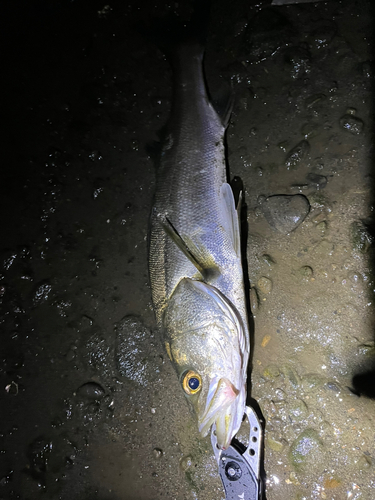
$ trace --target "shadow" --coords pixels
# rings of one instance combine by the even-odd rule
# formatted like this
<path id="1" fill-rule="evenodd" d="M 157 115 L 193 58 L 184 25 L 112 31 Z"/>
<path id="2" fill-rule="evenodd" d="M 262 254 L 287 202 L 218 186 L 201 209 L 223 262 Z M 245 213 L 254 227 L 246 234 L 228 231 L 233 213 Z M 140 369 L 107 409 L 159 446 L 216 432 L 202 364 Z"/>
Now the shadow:
<path id="1" fill-rule="evenodd" d="M 375 332 L 373 340 L 366 345 L 362 345 L 365 351 L 362 358 L 362 362 L 353 370 L 352 383 L 352 389 L 357 395 L 373 399 L 375 399 Z M 375 219 L 373 214 L 369 219 L 362 220 L 358 223 L 362 226 L 363 231 L 358 242 L 359 248 L 364 256 L 368 258 L 370 268 L 368 300 L 374 308 L 375 294 Z M 369 116 L 374 116 L 375 108 L 375 102 L 374 93 L 375 87 L 374 83 L 375 65 L 375 60 L 373 59 L 361 63 L 361 70 L 363 74 L 367 79 L 372 98 L 370 105 L 372 112 Z M 375 204 L 375 155 L 373 145 L 370 149 L 370 164 L 367 175 L 371 184 L 371 188 L 370 211 L 373 212 Z M 370 8 L 370 13 L 372 54 L 374 54 L 375 46 L 374 30 L 375 26 L 375 4 L 371 1 Z M 375 122 L 373 118 L 373 122 L 368 124 L 368 133 L 370 136 L 370 145 L 374 143 Z"/>
<path id="2" fill-rule="evenodd" d="M 357 394 L 370 398 L 375 399 L 375 365 L 374 368 L 365 372 L 354 375 L 352 380 L 353 388 Z"/>

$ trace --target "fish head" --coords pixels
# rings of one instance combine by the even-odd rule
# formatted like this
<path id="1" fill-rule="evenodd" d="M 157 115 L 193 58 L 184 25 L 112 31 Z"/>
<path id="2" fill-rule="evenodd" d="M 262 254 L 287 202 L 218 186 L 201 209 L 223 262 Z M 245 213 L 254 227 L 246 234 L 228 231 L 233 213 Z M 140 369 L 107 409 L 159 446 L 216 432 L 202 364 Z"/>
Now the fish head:
<path id="1" fill-rule="evenodd" d="M 246 375 L 249 350 L 249 341 L 240 316 L 232 304 L 215 288 L 202 282 L 184 278 L 176 288 L 169 302 L 164 315 L 163 322 L 167 352 L 178 374 L 181 386 L 197 417 L 199 430 L 203 436 L 207 435 L 212 424 L 216 423 L 216 434 L 218 446 L 223 449 L 227 448 L 240 427 L 244 413 L 246 394 Z"/>

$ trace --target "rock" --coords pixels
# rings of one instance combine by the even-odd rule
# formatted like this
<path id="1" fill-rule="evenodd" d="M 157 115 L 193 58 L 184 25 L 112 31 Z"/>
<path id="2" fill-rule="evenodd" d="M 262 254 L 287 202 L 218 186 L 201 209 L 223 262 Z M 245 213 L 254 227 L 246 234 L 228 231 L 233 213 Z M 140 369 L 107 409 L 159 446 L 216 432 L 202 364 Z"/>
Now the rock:
<path id="1" fill-rule="evenodd" d="M 300 434 L 292 444 L 289 453 L 289 460 L 297 472 L 308 472 L 319 471 L 324 468 L 325 449 L 317 431 L 311 428 L 308 428 Z"/>
<path id="2" fill-rule="evenodd" d="M 272 281 L 268 278 L 263 276 L 263 277 L 260 278 L 257 283 L 259 290 L 264 294 L 269 294 L 272 290 Z"/>
<path id="3" fill-rule="evenodd" d="M 274 394 L 273 399 L 274 403 L 281 402 L 285 402 L 285 400 L 287 396 L 285 392 L 280 388 L 276 388 L 274 392 Z"/>
<path id="4" fill-rule="evenodd" d="M 298 194 L 296 195 L 274 195 L 267 198 L 264 203 L 261 204 L 260 208 L 268 223 L 276 230 L 284 234 L 287 234 L 295 230 L 303 221 L 309 213 L 310 207 L 308 199 L 303 195 Z"/>
<path id="5" fill-rule="evenodd" d="M 315 94 L 309 97 L 305 100 L 305 105 L 308 110 L 318 103 L 322 103 L 321 102 L 326 100 L 326 95 L 322 93 L 317 93 L 319 94 Z"/>
<path id="6" fill-rule="evenodd" d="M 363 471 L 367 471 L 371 469 L 372 467 L 372 459 L 370 455 L 364 454 L 363 453 L 356 463 L 358 470 Z"/>
<path id="7" fill-rule="evenodd" d="M 341 480 L 335 477 L 329 476 L 324 479 L 324 488 L 327 489 L 333 489 L 338 487 L 341 486 Z"/>
<path id="8" fill-rule="evenodd" d="M 121 376 L 131 380 L 143 386 L 147 386 L 151 378 L 156 375 L 157 371 L 152 356 L 153 352 L 152 350 L 151 333 L 142 323 L 138 318 L 131 316 L 127 316 L 118 323 L 116 330 L 116 343 L 115 352 L 116 366 L 118 371 Z"/>
<path id="9" fill-rule="evenodd" d="M 259 308 L 259 299 L 257 291 L 255 287 L 251 287 L 250 290 L 250 304 L 252 313 L 255 315 Z"/>
<path id="10" fill-rule="evenodd" d="M 375 357 L 375 347 L 374 343 L 369 343 L 367 344 L 360 344 L 358 347 L 358 354 L 361 356 L 371 357 Z"/>
<path id="11" fill-rule="evenodd" d="M 322 257 L 330 256 L 333 254 L 334 250 L 334 246 L 330 241 L 323 239 L 315 248 L 315 252 Z"/>
<path id="12" fill-rule="evenodd" d="M 307 140 L 303 140 L 297 144 L 288 154 L 285 160 L 285 164 L 288 170 L 296 168 L 307 156 L 310 151 L 310 145 Z"/>
<path id="13" fill-rule="evenodd" d="M 189 455 L 185 456 L 183 456 L 180 460 L 180 467 L 182 471 L 186 471 L 192 464 L 192 457 Z"/>
<path id="14" fill-rule="evenodd" d="M 268 379 L 273 379 L 279 376 L 280 374 L 280 372 L 277 366 L 275 365 L 268 365 L 264 371 L 263 374 L 264 377 Z"/>
<path id="15" fill-rule="evenodd" d="M 70 348 L 67 353 L 66 356 L 66 360 L 70 362 L 71 361 L 74 359 L 75 359 L 76 355 L 76 349 L 74 349 Z"/>
<path id="16" fill-rule="evenodd" d="M 300 45 L 302 46 L 292 47 L 285 51 L 284 59 L 286 67 L 292 79 L 296 79 L 305 75 L 305 74 L 310 72 L 311 61 L 311 57 L 307 47 Z"/>
<path id="17" fill-rule="evenodd" d="M 326 388 L 334 392 L 339 393 L 342 391 L 342 388 L 335 382 L 330 381 L 326 383 Z"/>
<path id="18" fill-rule="evenodd" d="M 290 45 L 293 34 L 293 28 L 289 20 L 285 17 L 277 10 L 268 9 L 266 10 L 260 10 L 249 22 L 244 34 L 243 45 L 243 56 L 246 61 L 251 62 L 256 62 L 261 61 L 265 58 L 271 57 L 281 47 Z"/>
<path id="19" fill-rule="evenodd" d="M 306 139 L 316 137 L 320 132 L 320 127 L 318 124 L 314 123 L 305 123 L 301 128 L 301 133 L 304 137 Z"/>
<path id="20" fill-rule="evenodd" d="M 261 345 L 262 347 L 266 347 L 271 339 L 271 335 L 268 334 L 264 336 L 262 340 Z"/>
<path id="21" fill-rule="evenodd" d="M 42 303 L 46 302 L 52 289 L 52 286 L 48 280 L 45 280 L 36 285 L 36 286 L 33 293 L 32 302 L 34 307 L 35 307 L 42 304 Z"/>
<path id="22" fill-rule="evenodd" d="M 318 232 L 322 235 L 324 235 L 327 229 L 327 222 L 325 221 L 321 221 L 321 222 L 317 224 L 316 228 Z"/>
<path id="23" fill-rule="evenodd" d="M 158 459 L 159 458 L 163 455 L 163 451 L 159 448 L 154 448 L 153 451 L 153 456 Z"/>
<path id="24" fill-rule="evenodd" d="M 275 260 L 268 254 L 263 254 L 262 256 L 262 260 L 271 268 L 276 264 Z"/>
<path id="25" fill-rule="evenodd" d="M 303 400 L 299 399 L 295 399 L 290 402 L 289 409 L 289 417 L 291 418 L 292 422 L 299 422 L 308 417 L 308 408 L 306 404 Z"/>
<path id="26" fill-rule="evenodd" d="M 350 114 L 346 114 L 341 117 L 340 122 L 340 126 L 349 132 L 355 135 L 358 135 L 362 133 L 364 126 L 364 122 L 359 118 Z"/>
<path id="27" fill-rule="evenodd" d="M 309 266 L 303 266 L 299 269 L 299 273 L 301 277 L 305 280 L 309 280 L 313 275 L 313 269 Z"/>
<path id="28" fill-rule="evenodd" d="M 17 251 L 8 249 L 6 249 L 0 252 L 0 266 L 1 264 L 4 271 L 8 271 L 13 264 L 17 258 L 18 254 L 17 255 Z"/>
<path id="29" fill-rule="evenodd" d="M 320 26 L 311 32 L 308 37 L 309 45 L 314 48 L 318 50 L 328 46 L 336 34 L 337 30 L 335 23 L 328 21 L 321 21 Z"/>
<path id="30" fill-rule="evenodd" d="M 327 184 L 327 177 L 326 177 L 322 175 L 311 173 L 309 173 L 306 177 L 309 183 L 309 185 L 317 190 L 323 189 Z"/>
<path id="31" fill-rule="evenodd" d="M 278 144 L 277 146 L 284 152 L 287 152 L 288 142 L 289 141 L 283 141 L 279 143 Z"/>
<path id="32" fill-rule="evenodd" d="M 374 75 L 373 67 L 373 63 L 370 61 L 366 61 L 362 63 L 362 72 L 364 77 L 370 79 L 372 79 Z"/>
<path id="33" fill-rule="evenodd" d="M 281 368 L 282 373 L 283 373 L 285 378 L 293 389 L 297 389 L 301 383 L 300 377 L 294 369 L 294 368 L 287 364 Z"/>
<path id="34" fill-rule="evenodd" d="M 104 396 L 105 392 L 105 391 L 102 386 L 95 382 L 87 382 L 79 387 L 77 391 L 77 395 L 83 399 L 88 400 L 94 401 L 99 400 Z"/>
<path id="35" fill-rule="evenodd" d="M 350 271 L 348 274 L 348 279 L 351 283 L 355 284 L 359 284 L 363 282 L 363 277 L 361 273 L 356 271 Z"/>
<path id="36" fill-rule="evenodd" d="M 269 448 L 273 450 L 273 451 L 280 452 L 284 449 L 287 444 L 287 443 L 284 439 L 280 439 L 275 436 L 272 432 L 267 432 L 266 437 L 266 442 Z"/>
<path id="37" fill-rule="evenodd" d="M 373 236 L 369 232 L 365 224 L 361 221 L 354 221 L 350 226 L 350 237 L 352 244 L 352 249 L 361 253 L 365 253 L 368 251 L 374 240 Z"/>

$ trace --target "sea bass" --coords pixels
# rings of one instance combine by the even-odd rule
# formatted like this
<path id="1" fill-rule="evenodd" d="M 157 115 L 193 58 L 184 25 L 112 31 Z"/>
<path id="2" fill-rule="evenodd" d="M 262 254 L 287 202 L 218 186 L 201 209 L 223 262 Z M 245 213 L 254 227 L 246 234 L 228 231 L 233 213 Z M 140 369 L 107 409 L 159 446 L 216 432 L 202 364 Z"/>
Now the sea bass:
<path id="1" fill-rule="evenodd" d="M 241 425 L 245 407 L 247 366 L 249 355 L 249 337 L 241 253 L 239 219 L 232 190 L 227 182 L 224 143 L 226 123 L 221 120 L 208 98 L 203 71 L 203 50 L 201 44 L 189 42 L 181 45 L 175 54 L 172 62 L 174 78 L 173 104 L 165 141 L 161 154 L 154 205 L 152 209 L 149 248 L 149 268 L 153 302 L 158 326 L 162 332 L 167 352 L 176 370 L 182 389 L 197 415 L 199 430 L 203 436 L 207 435 L 212 424 L 216 423 L 217 443 L 223 449 L 227 448 Z"/>

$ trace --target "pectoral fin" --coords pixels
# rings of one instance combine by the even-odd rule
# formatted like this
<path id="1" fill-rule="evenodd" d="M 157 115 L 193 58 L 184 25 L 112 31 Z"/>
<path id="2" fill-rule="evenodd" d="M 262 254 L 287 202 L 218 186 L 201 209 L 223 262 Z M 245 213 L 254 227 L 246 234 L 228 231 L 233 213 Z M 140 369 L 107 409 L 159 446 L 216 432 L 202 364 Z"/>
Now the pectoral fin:
<path id="1" fill-rule="evenodd" d="M 199 253 L 191 242 L 188 244 L 181 236 L 170 220 L 166 217 L 164 224 L 163 222 L 163 227 L 165 231 L 172 240 L 183 253 L 192 263 L 201 274 L 203 276 L 205 276 L 205 270 L 204 265 L 201 264 L 199 257 Z"/>

